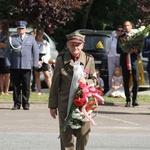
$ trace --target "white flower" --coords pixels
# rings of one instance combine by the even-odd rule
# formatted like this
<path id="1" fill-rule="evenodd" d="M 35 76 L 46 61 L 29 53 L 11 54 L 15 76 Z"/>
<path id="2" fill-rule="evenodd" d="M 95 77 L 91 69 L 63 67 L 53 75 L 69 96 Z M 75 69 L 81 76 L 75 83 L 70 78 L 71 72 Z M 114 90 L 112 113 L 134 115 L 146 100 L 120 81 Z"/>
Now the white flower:
<path id="1" fill-rule="evenodd" d="M 76 119 L 80 117 L 80 114 L 78 113 L 73 113 L 72 116 L 72 118 Z"/>
<path id="2" fill-rule="evenodd" d="M 142 31 L 145 29 L 145 26 L 142 26 L 138 29 L 140 33 Z"/>
<path id="3" fill-rule="evenodd" d="M 131 35 L 128 36 L 131 36 L 139 32 L 139 30 L 137 29 L 132 29 L 131 31 Z M 130 34 L 130 33 L 129 32 L 129 34 Z"/>
<path id="4" fill-rule="evenodd" d="M 72 125 L 71 128 L 74 129 L 78 129 L 82 127 L 79 125 Z"/>
<path id="5" fill-rule="evenodd" d="M 73 111 L 79 113 L 80 113 L 80 112 L 79 108 L 77 108 Z"/>
<path id="6" fill-rule="evenodd" d="M 85 117 L 80 121 L 85 122 L 90 121 Z"/>
<path id="7" fill-rule="evenodd" d="M 79 114 L 83 116 L 83 112 L 79 112 L 81 113 Z"/>

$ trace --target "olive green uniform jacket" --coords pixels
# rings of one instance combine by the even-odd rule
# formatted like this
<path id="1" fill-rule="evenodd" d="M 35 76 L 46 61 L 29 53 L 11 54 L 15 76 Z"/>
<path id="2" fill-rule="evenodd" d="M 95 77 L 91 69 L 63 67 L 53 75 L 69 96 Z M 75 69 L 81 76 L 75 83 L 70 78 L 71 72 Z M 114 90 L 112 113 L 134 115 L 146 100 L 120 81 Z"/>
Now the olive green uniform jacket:
<path id="1" fill-rule="evenodd" d="M 73 70 L 74 62 L 71 57 L 70 52 L 65 53 L 67 54 L 63 54 L 57 57 L 56 64 L 54 71 L 54 73 L 52 79 L 52 83 L 50 91 L 49 102 L 49 108 L 58 108 L 59 111 L 63 112 L 67 112 L 67 111 L 69 96 L 70 89 L 73 75 Z M 92 75 L 95 73 L 95 68 L 94 59 L 91 55 L 87 54 L 82 51 L 81 50 L 80 56 L 78 59 L 78 60 L 82 66 L 83 65 L 87 73 L 86 75 L 88 76 L 86 80 L 87 82 L 87 84 L 95 84 L 97 83 L 97 79 Z"/>

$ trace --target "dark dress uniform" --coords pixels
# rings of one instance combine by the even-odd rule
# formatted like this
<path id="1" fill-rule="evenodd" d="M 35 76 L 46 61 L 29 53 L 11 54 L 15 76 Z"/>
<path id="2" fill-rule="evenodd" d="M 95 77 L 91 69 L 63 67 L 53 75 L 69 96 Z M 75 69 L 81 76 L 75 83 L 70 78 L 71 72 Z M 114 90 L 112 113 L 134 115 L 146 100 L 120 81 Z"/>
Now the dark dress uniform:
<path id="1" fill-rule="evenodd" d="M 12 84 L 13 82 L 13 97 L 14 105 L 13 109 L 16 110 L 16 109 L 20 109 L 21 103 L 23 108 L 23 109 L 28 110 L 29 108 L 29 103 L 30 89 L 30 85 L 31 71 L 32 65 L 37 68 L 38 66 L 39 55 L 38 48 L 37 44 L 34 37 L 31 35 L 25 34 L 23 41 L 20 37 L 19 34 L 15 34 L 15 35 L 10 36 L 9 41 L 6 48 L 5 52 L 5 56 L 6 66 L 9 67 L 10 67 L 11 71 L 11 75 L 10 73 Z M 25 25 L 22 22 L 19 22 L 19 25 Z M 21 93 L 22 95 L 22 102 L 21 99 Z"/>
<path id="2" fill-rule="evenodd" d="M 67 116 L 67 111 L 69 95 L 70 88 L 73 75 L 73 70 L 74 62 L 70 54 L 70 52 L 68 52 L 64 55 L 60 55 L 58 58 L 57 56 L 56 65 L 54 69 L 54 72 L 52 80 L 52 84 L 50 92 L 49 103 L 49 108 L 58 108 L 59 114 L 59 123 L 61 129 L 62 124 L 64 124 L 66 116 Z M 90 122 L 85 122 L 80 129 L 72 129 L 68 126 L 65 132 L 61 132 L 60 130 L 61 150 L 74 150 L 74 137 L 75 135 L 77 139 L 76 144 L 76 149 L 79 150 L 84 150 L 88 140 L 90 129 Z M 88 69 L 89 70 L 88 77 L 85 81 L 89 84 L 96 83 L 97 80 L 91 76 L 95 73 L 95 68 L 94 59 L 91 55 L 85 54 L 85 53 L 81 51 L 78 61 L 80 62 L 80 64 L 84 66 L 84 69 Z"/>

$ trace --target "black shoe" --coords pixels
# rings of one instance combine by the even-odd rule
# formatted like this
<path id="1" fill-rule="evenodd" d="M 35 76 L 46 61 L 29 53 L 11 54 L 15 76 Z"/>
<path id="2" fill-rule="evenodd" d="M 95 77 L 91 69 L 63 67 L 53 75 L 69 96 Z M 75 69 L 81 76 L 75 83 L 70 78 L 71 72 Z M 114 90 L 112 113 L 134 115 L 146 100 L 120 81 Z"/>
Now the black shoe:
<path id="1" fill-rule="evenodd" d="M 13 109 L 11 110 L 17 110 L 21 108 L 17 106 L 15 106 L 11 108 Z"/>
<path id="2" fill-rule="evenodd" d="M 137 102 L 133 102 L 132 104 L 133 108 L 134 106 L 138 106 L 139 104 Z"/>
<path id="3" fill-rule="evenodd" d="M 125 108 L 126 107 L 130 107 L 130 102 L 126 102 Z"/>
<path id="4" fill-rule="evenodd" d="M 24 106 L 26 107 L 23 107 L 24 110 L 29 110 L 29 106 Z"/>

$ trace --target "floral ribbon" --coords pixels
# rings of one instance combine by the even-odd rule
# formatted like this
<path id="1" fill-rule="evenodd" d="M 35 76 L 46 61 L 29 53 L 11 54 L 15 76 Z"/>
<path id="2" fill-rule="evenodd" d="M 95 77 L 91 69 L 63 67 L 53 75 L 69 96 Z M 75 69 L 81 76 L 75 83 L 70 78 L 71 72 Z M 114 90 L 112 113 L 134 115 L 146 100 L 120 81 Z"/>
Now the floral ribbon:
<path id="1" fill-rule="evenodd" d="M 98 101 L 100 101 L 103 105 L 104 103 L 104 99 L 99 95 L 102 94 L 98 92 L 100 91 L 96 89 L 93 84 L 87 86 L 87 85 L 80 83 L 79 83 L 82 88 L 83 96 L 84 97 L 86 101 L 85 105 L 81 108 L 81 111 L 86 118 L 86 119 L 90 120 L 89 121 L 92 125 L 96 125 L 96 124 L 92 118 L 86 110 L 86 106 L 88 105 L 88 99 L 91 95 L 92 96 L 96 99 L 94 99 L 96 106 L 95 108 L 99 107 L 98 106 Z"/>
<path id="2" fill-rule="evenodd" d="M 131 63 L 131 55 L 128 53 L 126 56 L 126 61 L 127 65 L 126 63 L 127 67 L 127 70 L 132 70 Z"/>
<path id="3" fill-rule="evenodd" d="M 103 105 L 104 104 L 104 100 L 102 96 L 99 96 L 102 94 L 101 91 L 97 90 L 94 86 L 94 84 L 88 85 L 81 83 L 79 83 L 79 84 L 82 89 L 83 95 L 85 99 L 88 99 L 88 97 L 93 96 L 97 99 L 96 100 L 100 101 Z"/>

